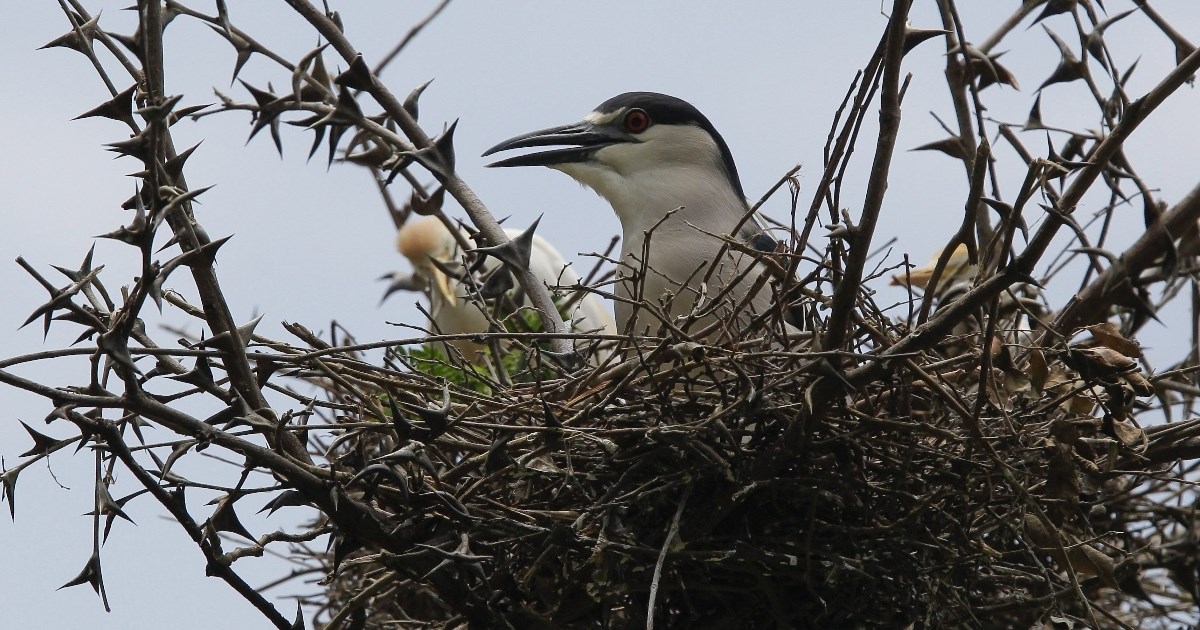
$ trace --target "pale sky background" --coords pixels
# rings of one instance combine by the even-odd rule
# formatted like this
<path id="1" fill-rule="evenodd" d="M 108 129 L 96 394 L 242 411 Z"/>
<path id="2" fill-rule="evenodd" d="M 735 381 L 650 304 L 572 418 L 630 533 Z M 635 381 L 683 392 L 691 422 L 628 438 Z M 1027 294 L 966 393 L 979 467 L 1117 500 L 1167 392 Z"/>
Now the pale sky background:
<path id="1" fill-rule="evenodd" d="M 545 169 L 485 170 L 481 151 L 518 133 L 577 120 L 608 97 L 629 90 L 659 90 L 691 101 L 713 121 L 731 147 L 748 195 L 755 200 L 794 164 L 803 163 L 800 179 L 806 190 L 816 183 L 829 124 L 856 70 L 868 59 L 886 23 L 877 0 L 765 2 L 459 2 L 453 3 L 389 68 L 383 78 L 397 95 L 436 77 L 421 103 L 422 122 L 431 133 L 458 117 L 457 168 L 497 216 L 513 215 L 509 225 L 523 227 L 544 212 L 540 232 L 585 271 L 592 262 L 578 254 L 602 250 L 619 225 L 607 204 L 565 176 Z M 230 112 L 173 128 L 180 149 L 205 139 L 186 169 L 192 187 L 217 185 L 202 197 L 197 217 L 214 238 L 236 235 L 220 252 L 218 274 L 237 320 L 265 314 L 260 333 L 287 340 L 280 321 L 295 321 L 324 332 L 335 319 L 363 341 L 409 336 L 385 321 L 419 321 L 411 296 L 400 294 L 378 309 L 381 273 L 406 267 L 392 247 L 392 226 L 365 169 L 305 160 L 312 135 L 284 126 L 285 156 L 280 160 L 265 131 L 244 147 L 250 115 Z M 69 121 L 109 97 L 84 56 L 64 49 L 34 50 L 70 27 L 55 2 L 23 2 L 21 16 L 11 9 L 2 31 L 0 121 L 7 147 L 0 156 L 0 204 L 7 228 L 0 232 L 0 357 L 69 345 L 79 328 L 58 323 L 44 344 L 39 323 L 16 329 L 47 296 L 13 261 L 20 254 L 57 283 L 64 281 L 49 266 L 76 267 L 93 242 L 106 285 L 113 291 L 135 275 L 136 251 L 125 244 L 92 238 L 129 221 L 118 205 L 133 193 L 133 160 L 115 160 L 99 145 L 126 138 L 123 125 L 102 119 Z M 17 628 L 265 628 L 265 620 L 221 581 L 204 577 L 200 551 L 150 498 L 137 499 L 127 508 L 138 527 L 118 522 L 102 553 L 112 613 L 106 614 L 88 586 L 54 590 L 78 574 L 91 550 L 92 456 L 62 451 L 20 475 L 15 522 L 0 517 L 0 626 Z M 966 186 L 960 164 L 936 152 L 908 153 L 907 149 L 945 137 L 928 113 L 954 118 L 942 77 L 944 44 L 934 39 L 910 54 L 904 65 L 913 76 L 877 243 L 899 238 L 889 263 L 907 252 L 921 264 L 946 241 L 959 221 Z M 1127 148 L 1136 168 L 1172 204 L 1199 180 L 1200 94 L 1185 87 L 1145 124 Z M 190 104 L 213 102 L 212 87 L 249 101 L 243 88 L 228 86 L 234 58 L 231 49 L 205 25 L 179 18 L 167 28 L 168 90 Z M 1057 64 L 1057 52 L 1040 26 L 1026 30 L 1030 17 L 1001 48 L 1022 89 L 990 88 L 984 93 L 994 119 L 1023 123 L 1037 88 Z M 437 2 L 331 2 L 342 14 L 349 37 L 372 65 Z M 1109 30 L 1109 42 L 1121 68 L 1142 57 L 1128 92 L 1138 97 L 1161 77 L 1175 52 L 1146 18 L 1136 13 Z M 283 3 L 230 3 L 234 23 L 294 61 L 318 39 Z M 46 400 L 0 387 L 0 454 L 10 467 L 30 445 L 17 419 L 58 438 L 75 434 L 65 422 L 45 426 Z M 1042 113 L 1048 125 L 1096 127 L 1097 114 L 1081 83 L 1048 87 Z M 981 41 L 1018 2 L 960 2 L 969 36 Z M 1187 321 L 1148 325 L 1141 339 L 1164 364 L 1187 339 Z M 857 217 L 862 201 L 861 185 L 874 148 L 874 110 L 862 135 L 844 202 Z M 1154 6 L 1195 42 L 1200 42 L 1200 4 L 1192 0 L 1159 0 Z M 65 385 L 86 381 L 78 361 L 20 367 L 16 373 Z M 130 33 L 135 19 L 122 2 L 86 2 L 108 30 Z M 238 512 L 256 534 L 294 524 L 303 512 L 292 508 L 266 520 L 250 518 L 262 501 L 249 498 Z M 240 76 L 258 87 L 287 85 L 290 77 L 267 60 L 256 56 Z M 269 558 L 238 562 L 250 584 L 264 584 L 289 570 L 283 561 Z M 1115 243 L 1130 243 L 1141 231 L 1140 204 L 1123 212 Z M 919 0 L 911 16 L 915 27 L 938 27 L 933 1 Z M 1069 15 L 1046 22 L 1069 42 L 1076 42 Z M 199 326 L 168 309 L 163 319 L 199 334 Z M 167 284 L 192 297 L 189 275 L 180 271 Z M 138 487 L 122 470 L 113 495 L 124 496 Z M 786 193 L 766 205 L 765 213 L 785 218 Z M 1005 191 L 1014 196 L 1023 172 L 1008 172 Z M 229 473 L 225 467 L 204 468 L 197 457 L 197 477 Z M 1043 150 L 1044 137 L 1027 132 L 1026 147 Z M 879 282 L 881 305 L 901 296 Z M 1126 0 L 1104 3 L 1113 14 L 1133 6 Z M 120 90 L 131 84 L 111 65 Z M 279 607 L 290 619 L 295 605 L 283 600 Z M 193 8 L 215 13 L 211 2 L 196 2 Z M 164 343 L 175 337 L 156 329 L 151 333 Z M 1001 160 L 1012 160 L 1011 150 L 998 148 Z M 1079 209 L 1082 218 L 1099 209 L 1094 205 Z M 278 589 L 283 597 L 301 585 Z"/>

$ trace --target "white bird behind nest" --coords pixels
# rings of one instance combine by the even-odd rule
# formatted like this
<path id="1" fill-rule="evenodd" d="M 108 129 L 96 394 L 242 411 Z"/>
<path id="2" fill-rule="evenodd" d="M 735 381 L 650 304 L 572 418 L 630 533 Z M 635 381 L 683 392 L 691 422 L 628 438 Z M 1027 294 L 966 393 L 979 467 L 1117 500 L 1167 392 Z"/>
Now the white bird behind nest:
<path id="1" fill-rule="evenodd" d="M 972 282 L 978 270 L 977 265 L 971 263 L 969 257 L 969 250 L 965 244 L 959 244 L 952 252 L 944 269 L 936 290 L 937 296 L 942 296 L 952 289 L 958 287 L 964 283 L 968 285 Z M 891 286 L 902 286 L 926 289 L 944 249 L 938 249 L 926 265 L 909 269 L 903 274 L 897 274 L 892 277 L 890 282 Z"/>
<path id="2" fill-rule="evenodd" d="M 464 269 L 462 248 L 444 223 L 436 217 L 415 217 L 404 224 L 397 233 L 397 249 L 413 266 L 412 275 L 392 274 L 393 282 L 384 296 L 398 290 L 420 290 L 430 299 L 430 326 L 436 334 L 468 334 L 488 332 L 491 328 L 488 317 L 483 310 L 492 308 L 477 299 L 471 299 L 470 284 L 448 274 L 438 266 L 449 269 Z M 569 304 L 564 313 L 573 332 L 595 332 L 599 334 L 616 334 L 614 318 L 599 295 L 584 291 L 580 297 L 573 288 L 581 284 L 581 277 L 549 242 L 535 234 L 532 240 L 530 269 L 537 278 L 549 287 L 560 305 Z M 486 346 L 464 339 L 447 342 L 469 359 L 476 359 Z M 503 264 L 492 257 L 487 257 L 476 275 L 485 279 Z M 592 364 L 601 363 L 611 352 L 605 344 L 588 358 Z M 589 346 L 590 341 L 580 340 L 576 345 L 581 351 Z M 520 234 L 520 230 L 506 229 L 508 236 L 513 239 Z M 508 292 L 520 302 L 519 286 Z M 501 318 L 512 313 L 500 312 Z M 464 240 L 470 242 L 463 231 Z"/>

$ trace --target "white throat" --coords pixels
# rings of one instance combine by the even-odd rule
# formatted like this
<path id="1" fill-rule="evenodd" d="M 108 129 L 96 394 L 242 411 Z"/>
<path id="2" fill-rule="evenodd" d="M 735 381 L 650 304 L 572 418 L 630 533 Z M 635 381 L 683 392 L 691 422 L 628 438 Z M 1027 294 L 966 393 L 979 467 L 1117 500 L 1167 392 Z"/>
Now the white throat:
<path id="1" fill-rule="evenodd" d="M 687 229 L 687 224 L 715 234 L 729 234 L 747 210 L 746 202 L 730 184 L 722 165 L 721 152 L 709 134 L 699 127 L 679 125 L 652 126 L 637 142 L 615 144 L 598 150 L 592 162 L 562 164 L 554 167 L 594 190 L 608 201 L 622 223 L 624 241 L 623 252 L 639 252 L 646 231 L 677 231 Z"/>

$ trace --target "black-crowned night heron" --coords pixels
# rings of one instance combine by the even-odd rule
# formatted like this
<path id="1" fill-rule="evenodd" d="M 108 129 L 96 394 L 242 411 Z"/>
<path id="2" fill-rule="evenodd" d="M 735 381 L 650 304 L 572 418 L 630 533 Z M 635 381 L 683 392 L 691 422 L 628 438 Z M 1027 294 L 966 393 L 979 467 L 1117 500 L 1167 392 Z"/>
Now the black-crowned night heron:
<path id="1" fill-rule="evenodd" d="M 617 321 L 623 330 L 639 334 L 657 329 L 658 323 L 645 315 L 638 316 L 637 301 L 656 305 L 666 295 L 674 295 L 666 314 L 672 318 L 692 312 L 693 307 L 715 307 L 699 320 L 701 327 L 716 321 L 745 324 L 751 314 L 764 312 L 771 306 L 770 284 L 760 284 L 754 295 L 748 295 L 761 275 L 752 255 L 735 251 L 727 246 L 726 236 L 759 251 L 773 250 L 775 243 L 750 213 L 729 147 L 707 118 L 689 103 L 675 97 L 649 92 L 630 92 L 605 101 L 580 122 L 520 135 L 490 148 L 483 156 L 510 149 L 557 145 L 570 146 L 498 160 L 489 167 L 544 166 L 564 172 L 606 199 L 619 217 L 623 234 L 616 307 Z M 713 275 L 704 283 L 706 271 L 719 256 Z"/>
<path id="2" fill-rule="evenodd" d="M 398 290 L 417 290 L 425 293 L 430 301 L 431 327 L 439 334 L 470 334 L 488 332 L 491 325 L 483 310 L 487 305 L 471 296 L 471 285 L 459 279 L 464 271 L 463 252 L 458 241 L 442 221 L 435 217 L 413 217 L 401 227 L 396 236 L 397 250 L 409 260 L 413 268 L 412 274 L 391 274 L 392 282 L 384 297 Z M 550 287 L 565 307 L 564 313 L 574 332 L 596 332 L 602 334 L 615 334 L 615 323 L 603 300 L 594 293 L 577 294 L 573 288 L 580 284 L 581 278 L 550 243 L 533 234 L 529 267 L 537 278 Z M 475 358 L 484 347 L 467 339 L 449 342 L 468 358 Z M 485 279 L 501 267 L 501 263 L 492 257 L 486 257 L 476 275 Z M 598 363 L 610 353 L 602 350 L 591 356 L 592 363 Z M 513 240 L 521 235 L 518 230 L 505 230 Z M 457 271 L 457 278 L 447 274 L 443 269 Z M 579 342 L 580 349 L 587 346 L 587 342 Z"/>

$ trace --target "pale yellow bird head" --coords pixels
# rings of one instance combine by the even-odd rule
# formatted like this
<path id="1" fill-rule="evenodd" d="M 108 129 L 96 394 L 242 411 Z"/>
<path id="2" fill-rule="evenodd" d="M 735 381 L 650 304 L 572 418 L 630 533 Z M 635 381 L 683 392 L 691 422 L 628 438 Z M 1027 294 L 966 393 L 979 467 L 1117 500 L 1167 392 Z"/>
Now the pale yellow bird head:
<path id="1" fill-rule="evenodd" d="M 952 253 L 943 272 L 939 285 L 939 293 L 958 283 L 968 281 L 974 276 L 977 270 L 977 266 L 970 263 L 968 248 L 965 244 L 959 244 Z M 910 269 L 906 274 L 899 274 L 892 277 L 890 284 L 894 286 L 909 286 L 925 289 L 932 276 L 943 250 L 938 249 L 928 264 Z"/>
<path id="2" fill-rule="evenodd" d="M 449 264 L 457 263 L 458 244 L 450 231 L 437 217 L 429 216 L 411 218 L 398 231 L 396 241 L 397 250 L 410 261 L 414 269 L 414 275 L 428 283 L 431 292 L 436 292 L 451 306 L 456 304 L 456 295 L 450 284 L 450 278 L 431 261 Z"/>

